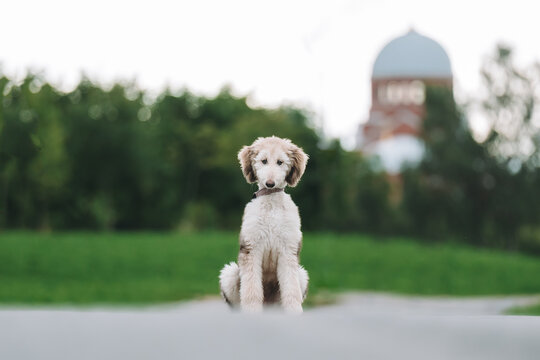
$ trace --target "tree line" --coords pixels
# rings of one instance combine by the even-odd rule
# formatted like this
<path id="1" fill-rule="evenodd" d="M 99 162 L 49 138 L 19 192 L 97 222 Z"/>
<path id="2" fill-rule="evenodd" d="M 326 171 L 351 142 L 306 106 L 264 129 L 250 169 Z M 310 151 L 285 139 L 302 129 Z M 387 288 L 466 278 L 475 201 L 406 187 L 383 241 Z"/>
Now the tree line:
<path id="1" fill-rule="evenodd" d="M 540 205 L 539 140 L 536 121 L 535 74 L 519 72 L 514 66 L 510 49 L 500 47 L 482 71 L 488 91 L 483 105 L 493 122 L 487 139 L 482 144 L 474 140 L 468 126 L 464 110 L 457 106 L 450 91 L 442 88 L 428 88 L 422 135 L 427 152 L 419 166 L 403 170 L 398 182 L 399 198 L 395 200 L 396 185 L 374 163 L 357 152 L 345 150 L 338 140 L 326 139 L 314 122 L 311 112 L 292 106 L 283 106 L 275 109 L 250 107 L 245 97 L 234 96 L 227 87 L 214 97 L 198 96 L 186 90 L 179 92 L 165 90 L 155 98 L 131 84 L 118 83 L 106 88 L 84 77 L 72 91 L 64 92 L 32 73 L 18 82 L 0 74 L 0 229 L 31 229 L 52 230 L 79 229 L 103 230 L 238 229 L 244 205 L 255 189 L 244 182 L 236 158 L 238 150 L 258 137 L 274 135 L 291 139 L 310 155 L 307 173 L 297 188 L 289 189 L 301 211 L 304 230 L 312 231 L 358 231 L 380 235 L 401 234 L 432 241 L 461 241 L 476 245 L 533 251 L 540 250 Z M 512 131 L 506 123 L 509 111 L 519 126 Z"/>

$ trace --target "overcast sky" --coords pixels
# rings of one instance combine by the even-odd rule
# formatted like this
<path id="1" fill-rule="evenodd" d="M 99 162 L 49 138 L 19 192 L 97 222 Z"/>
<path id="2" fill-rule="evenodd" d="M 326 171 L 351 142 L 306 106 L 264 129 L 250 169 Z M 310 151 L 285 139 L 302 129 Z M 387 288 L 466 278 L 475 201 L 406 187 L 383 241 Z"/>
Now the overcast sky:
<path id="1" fill-rule="evenodd" d="M 136 79 L 140 87 L 157 91 L 168 85 L 174 88 L 186 87 L 198 94 L 214 95 L 226 84 L 230 84 L 237 95 L 249 95 L 250 104 L 268 106 L 292 103 L 310 108 L 321 121 L 327 135 L 341 137 L 350 147 L 359 123 L 367 119 L 370 102 L 370 74 L 376 55 L 388 41 L 407 32 L 411 28 L 438 41 L 448 52 L 453 68 L 458 100 L 474 95 L 480 87 L 479 71 L 483 57 L 492 51 L 496 43 L 502 41 L 515 47 L 518 63 L 527 64 L 540 59 L 540 35 L 539 6 L 531 0 L 495 1 L 376 0 L 372 1 L 329 0 L 325 1 L 301 0 L 258 1 L 254 0 L 132 1 L 97 0 L 84 2 L 55 0 L 41 1 L 16 0 L 2 4 L 0 27 L 0 61 L 4 74 L 21 77 L 28 69 L 43 71 L 50 81 L 69 90 L 79 79 L 82 71 L 95 79 L 105 83 L 120 79 Z"/>

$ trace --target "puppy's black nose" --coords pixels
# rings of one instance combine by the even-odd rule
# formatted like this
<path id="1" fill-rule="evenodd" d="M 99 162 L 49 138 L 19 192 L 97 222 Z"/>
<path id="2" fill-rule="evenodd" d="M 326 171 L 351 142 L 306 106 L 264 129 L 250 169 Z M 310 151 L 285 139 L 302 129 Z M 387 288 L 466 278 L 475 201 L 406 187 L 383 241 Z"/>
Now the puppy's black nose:
<path id="1" fill-rule="evenodd" d="M 269 188 L 273 188 L 275 185 L 274 181 L 269 180 L 269 181 L 266 182 L 266 186 Z"/>

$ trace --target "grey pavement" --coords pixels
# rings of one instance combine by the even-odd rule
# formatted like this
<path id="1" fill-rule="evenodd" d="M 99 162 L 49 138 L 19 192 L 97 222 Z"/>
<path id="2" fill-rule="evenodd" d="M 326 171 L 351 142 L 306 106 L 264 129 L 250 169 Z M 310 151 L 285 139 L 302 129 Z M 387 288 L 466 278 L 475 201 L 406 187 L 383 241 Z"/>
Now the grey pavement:
<path id="1" fill-rule="evenodd" d="M 138 308 L 0 308 L 0 360 L 20 359 L 101 359 L 367 359 L 540 359 L 540 317 L 498 315 L 511 306 L 527 304 L 540 301 L 540 297 L 450 298 L 423 298 L 361 293 L 342 295 L 338 304 L 306 310 L 302 316 L 292 316 L 273 309 L 257 315 L 233 313 L 220 301 L 215 299 L 171 305 Z"/>

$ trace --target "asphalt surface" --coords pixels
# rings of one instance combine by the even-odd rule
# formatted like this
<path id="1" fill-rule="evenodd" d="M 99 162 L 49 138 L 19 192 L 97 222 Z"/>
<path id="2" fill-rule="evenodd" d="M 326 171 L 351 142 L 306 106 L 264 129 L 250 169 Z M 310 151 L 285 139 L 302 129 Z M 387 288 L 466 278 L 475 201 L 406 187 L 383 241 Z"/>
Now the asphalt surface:
<path id="1" fill-rule="evenodd" d="M 262 314 L 252 315 L 231 312 L 221 301 L 211 300 L 143 308 L 0 308 L 0 360 L 20 359 L 60 360 L 111 359 L 341 359 L 540 359 L 540 317 L 498 315 L 511 306 L 540 301 L 540 297 L 472 298 L 466 299 L 405 297 L 371 294 L 349 294 L 342 297 L 339 304 L 311 309 L 298 316 L 290 315 L 271 309 Z"/>

